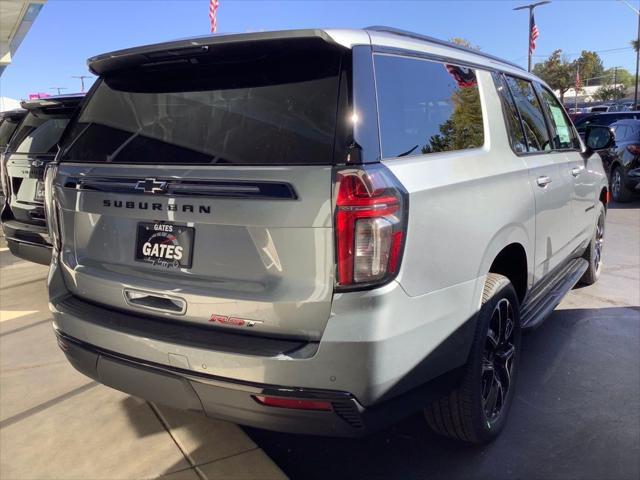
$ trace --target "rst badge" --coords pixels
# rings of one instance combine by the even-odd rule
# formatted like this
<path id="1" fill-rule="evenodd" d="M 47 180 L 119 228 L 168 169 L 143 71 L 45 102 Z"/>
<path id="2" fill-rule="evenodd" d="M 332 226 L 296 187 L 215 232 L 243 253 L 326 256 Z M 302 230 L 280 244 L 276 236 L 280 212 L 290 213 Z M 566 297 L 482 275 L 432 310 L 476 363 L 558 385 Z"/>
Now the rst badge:
<path id="1" fill-rule="evenodd" d="M 215 323 L 219 323 L 230 326 L 239 327 L 247 327 L 252 328 L 258 325 L 263 323 L 262 321 L 223 315 L 216 314 L 212 314 L 209 321 Z"/>
<path id="2" fill-rule="evenodd" d="M 192 252 L 195 228 L 165 223 L 138 223 L 135 260 L 169 268 L 190 268 L 192 263 Z"/>

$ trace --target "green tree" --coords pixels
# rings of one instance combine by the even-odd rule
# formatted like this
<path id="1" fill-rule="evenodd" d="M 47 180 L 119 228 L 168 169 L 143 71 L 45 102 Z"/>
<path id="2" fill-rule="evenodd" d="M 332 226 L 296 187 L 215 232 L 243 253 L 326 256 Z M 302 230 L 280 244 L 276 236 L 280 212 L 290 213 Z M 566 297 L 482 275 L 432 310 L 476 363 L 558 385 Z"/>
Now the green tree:
<path id="1" fill-rule="evenodd" d="M 573 87 L 575 82 L 575 65 L 567 61 L 562 54 L 562 50 L 558 49 L 551 54 L 548 59 L 541 63 L 537 63 L 533 69 L 533 73 L 540 77 L 554 90 L 558 90 L 561 103 L 564 99 L 564 95 L 566 91 Z"/>
<path id="2" fill-rule="evenodd" d="M 631 86 L 634 82 L 634 78 L 632 74 L 626 69 L 618 68 L 617 71 L 613 68 L 608 68 L 610 69 L 605 70 L 603 74 L 605 80 L 603 83 L 604 85 L 615 84 L 621 84 L 627 87 Z"/>
<path id="3" fill-rule="evenodd" d="M 579 67 L 580 77 L 586 85 L 586 80 L 593 79 L 588 82 L 591 85 L 597 85 L 603 83 L 601 77 L 603 76 L 604 70 L 603 62 L 597 53 L 592 51 L 583 50 L 579 58 L 574 61 L 574 69 Z"/>
<path id="4" fill-rule="evenodd" d="M 622 86 L 603 85 L 594 93 L 593 97 L 597 100 L 602 101 L 619 100 L 624 98 L 626 89 Z"/>

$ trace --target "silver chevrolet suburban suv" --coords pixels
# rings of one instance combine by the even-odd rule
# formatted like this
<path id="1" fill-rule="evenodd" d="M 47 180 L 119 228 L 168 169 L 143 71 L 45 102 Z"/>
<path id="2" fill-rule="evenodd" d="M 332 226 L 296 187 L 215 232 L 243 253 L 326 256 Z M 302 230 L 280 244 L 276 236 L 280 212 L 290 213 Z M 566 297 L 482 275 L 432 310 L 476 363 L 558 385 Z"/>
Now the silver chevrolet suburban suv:
<path id="1" fill-rule="evenodd" d="M 600 272 L 608 185 L 597 150 L 612 142 L 609 129 L 592 126 L 583 145 L 560 103 L 544 83 L 516 66 L 486 54 L 424 36 L 383 27 L 360 30 L 301 30 L 204 37 L 123 50 L 91 58 L 88 66 L 99 78 L 64 134 L 57 160 L 47 169 L 45 187 L 48 220 L 54 250 L 48 284 L 58 343 L 76 369 L 104 384 L 148 400 L 255 427 L 319 435 L 357 436 L 424 409 L 428 425 L 437 432 L 470 443 L 490 442 L 503 428 L 514 395 L 522 331 L 537 326 L 579 280 L 595 283 Z"/>

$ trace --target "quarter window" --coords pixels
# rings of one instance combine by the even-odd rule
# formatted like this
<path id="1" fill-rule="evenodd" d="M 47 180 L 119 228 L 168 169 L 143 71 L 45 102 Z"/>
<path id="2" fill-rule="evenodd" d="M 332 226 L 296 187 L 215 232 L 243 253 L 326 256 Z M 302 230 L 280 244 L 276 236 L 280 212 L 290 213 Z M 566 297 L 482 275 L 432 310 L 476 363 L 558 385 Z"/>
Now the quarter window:
<path id="1" fill-rule="evenodd" d="M 532 86 L 531 82 L 513 77 L 506 76 L 506 80 L 520 114 L 525 132 L 529 152 L 534 152 L 551 150 L 551 145 L 542 110 Z"/>
<path id="2" fill-rule="evenodd" d="M 545 88 L 540 86 L 540 90 L 543 102 L 549 118 L 555 149 L 562 150 L 579 148 L 579 143 L 577 137 L 574 132 L 573 127 L 566 115 L 562 107 L 554 95 Z"/>
<path id="3" fill-rule="evenodd" d="M 483 147 L 484 142 L 483 116 L 475 70 L 427 60 L 378 54 L 374 56 L 380 123 L 382 156 L 388 158 Z"/>

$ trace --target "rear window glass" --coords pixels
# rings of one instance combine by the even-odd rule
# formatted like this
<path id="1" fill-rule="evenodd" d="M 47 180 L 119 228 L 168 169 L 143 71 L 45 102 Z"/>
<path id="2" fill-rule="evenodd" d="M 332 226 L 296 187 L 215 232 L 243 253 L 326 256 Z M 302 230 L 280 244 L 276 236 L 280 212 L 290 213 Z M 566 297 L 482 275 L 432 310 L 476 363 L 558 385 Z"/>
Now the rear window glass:
<path id="1" fill-rule="evenodd" d="M 15 120 L 10 118 L 5 118 L 7 119 L 2 120 L 0 126 L 0 148 L 4 147 L 8 144 L 12 134 L 13 134 L 19 123 L 19 120 Z"/>
<path id="2" fill-rule="evenodd" d="M 53 110 L 46 111 L 38 109 L 30 111 L 25 117 L 11 139 L 9 146 L 9 150 L 13 152 L 33 154 L 38 153 L 56 153 L 58 143 L 73 113 L 74 108 L 57 108 Z"/>
<path id="3" fill-rule="evenodd" d="M 137 70 L 102 79 L 64 140 L 62 160 L 81 162 L 99 162 L 145 164 L 332 164 L 333 156 L 341 53 L 328 52 L 266 53 L 250 60 L 226 59 L 200 65 L 179 66 L 154 72 Z"/>
<path id="4" fill-rule="evenodd" d="M 386 158 L 483 147 L 484 142 L 483 116 L 475 70 L 463 67 L 426 60 L 389 55 L 375 55 L 375 66 L 380 124 L 382 155 Z"/>

